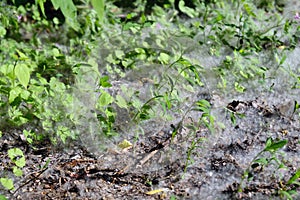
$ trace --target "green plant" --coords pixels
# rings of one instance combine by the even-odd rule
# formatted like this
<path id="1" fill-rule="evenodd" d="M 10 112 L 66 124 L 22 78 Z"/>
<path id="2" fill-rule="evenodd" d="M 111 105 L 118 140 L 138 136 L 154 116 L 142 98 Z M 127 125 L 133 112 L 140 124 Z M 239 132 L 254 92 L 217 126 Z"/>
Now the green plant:
<path id="1" fill-rule="evenodd" d="M 12 170 L 15 176 L 22 176 L 23 174 L 22 169 L 25 165 L 25 157 L 21 149 L 17 148 L 13 148 L 8 150 L 7 154 L 14 166 L 12 166 Z M 9 190 L 13 190 L 14 189 L 13 180 L 10 178 L 5 178 L 1 177 L 0 180 L 1 184 L 7 189 Z"/>
<path id="2" fill-rule="evenodd" d="M 60 9 L 65 17 L 66 23 L 70 25 L 74 30 L 79 31 L 80 27 L 80 26 L 77 19 L 77 8 L 73 1 L 74 0 L 68 0 L 64 1 L 60 0 L 51 0 L 51 2 L 55 10 L 56 10 Z M 100 0 L 96 1 L 97 0 L 91 0 L 91 2 L 101 22 L 102 20 L 103 22 L 104 14 L 104 0 Z M 46 1 L 44 0 L 39 0 L 35 1 L 35 4 L 38 5 L 41 11 L 43 16 L 46 17 L 45 6 Z M 86 4 L 90 2 L 89 0 L 83 2 L 87 3 Z M 12 1 L 15 3 L 15 0 Z"/>
<path id="3" fill-rule="evenodd" d="M 214 69 L 220 78 L 218 85 L 220 88 L 227 89 L 233 89 L 238 92 L 243 93 L 247 88 L 251 88 L 253 86 L 248 83 L 253 80 L 260 81 L 258 82 L 263 83 L 266 77 L 267 69 L 266 67 L 262 66 L 258 59 L 253 57 L 249 57 L 244 55 L 240 52 L 234 51 L 234 56 L 232 57 L 228 56 L 223 60 L 222 64 Z M 228 82 L 234 83 L 228 87 Z"/>
<path id="4" fill-rule="evenodd" d="M 198 101 L 189 108 L 186 112 L 179 124 L 174 129 L 172 134 L 172 138 L 174 138 L 180 129 L 182 128 L 183 124 L 182 124 L 189 112 L 196 111 L 200 113 L 201 115 L 197 123 L 192 122 L 191 124 L 186 124 L 185 127 L 190 132 L 188 136 L 192 138 L 192 140 L 189 147 L 187 151 L 187 159 L 186 157 L 184 172 L 183 177 L 188 167 L 194 162 L 193 158 L 193 154 L 194 154 L 196 149 L 201 147 L 201 143 L 205 142 L 207 139 L 204 137 L 197 137 L 196 135 L 197 131 L 198 133 L 199 127 L 203 127 L 207 128 L 210 133 L 213 134 L 215 130 L 215 117 L 210 113 L 211 111 L 211 107 L 210 103 L 206 100 L 203 99 Z"/>
<path id="5" fill-rule="evenodd" d="M 283 184 L 282 187 L 278 192 L 281 197 L 285 197 L 289 200 L 291 200 L 293 199 L 293 195 L 297 195 L 296 187 L 297 188 L 299 188 L 300 184 L 298 181 L 298 180 L 300 177 L 300 169 L 297 169 L 297 170 L 293 176 L 285 183 L 287 184 Z"/>
<path id="6" fill-rule="evenodd" d="M 247 168 L 244 172 L 238 188 L 238 192 L 242 192 L 245 190 L 246 186 L 246 181 L 250 182 L 255 176 L 255 173 L 259 173 L 264 170 L 264 168 L 268 167 L 270 165 L 275 164 L 276 166 L 276 170 L 281 168 L 285 168 L 284 162 L 280 159 L 278 151 L 287 144 L 288 140 L 274 140 L 270 137 L 266 142 L 265 148 L 256 155 L 252 160 Z"/>
<path id="7" fill-rule="evenodd" d="M 0 200 L 7 200 L 7 198 L 3 195 L 0 194 Z"/>

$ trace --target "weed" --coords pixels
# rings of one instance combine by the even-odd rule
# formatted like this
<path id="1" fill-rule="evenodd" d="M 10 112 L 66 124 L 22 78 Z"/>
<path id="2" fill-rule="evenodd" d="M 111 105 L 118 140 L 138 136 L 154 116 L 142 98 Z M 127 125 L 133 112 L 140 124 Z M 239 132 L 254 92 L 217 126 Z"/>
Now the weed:
<path id="1" fill-rule="evenodd" d="M 245 171 L 244 172 L 241 180 L 239 184 L 238 193 L 243 192 L 247 186 L 246 187 L 247 182 L 255 181 L 255 180 L 259 174 L 265 170 L 265 168 L 270 167 L 275 164 L 275 171 L 272 173 L 275 173 L 277 169 L 286 168 L 284 162 L 285 161 L 280 158 L 279 149 L 283 148 L 287 143 L 289 141 L 285 140 L 274 140 L 270 137 L 266 142 L 265 148 L 256 155 L 252 160 Z M 281 182 L 281 179 L 276 181 Z M 291 184 L 292 181 L 287 182 Z"/>

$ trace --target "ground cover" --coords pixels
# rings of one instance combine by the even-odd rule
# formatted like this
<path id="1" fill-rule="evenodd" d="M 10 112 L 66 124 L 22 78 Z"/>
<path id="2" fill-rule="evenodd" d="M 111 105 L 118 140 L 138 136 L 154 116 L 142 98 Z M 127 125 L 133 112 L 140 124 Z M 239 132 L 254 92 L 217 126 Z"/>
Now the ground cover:
<path id="1" fill-rule="evenodd" d="M 300 162 L 299 157 L 299 82 L 299 5 L 298 1 L 198 1 L 159 1 L 153 4 L 143 1 L 135 1 L 128 4 L 117 1 L 84 1 L 63 3 L 55 1 L 22 4 L 22 2 L 2 2 L 0 30 L 1 43 L 0 94 L 1 132 L 0 199 L 224 199 L 299 199 Z"/>

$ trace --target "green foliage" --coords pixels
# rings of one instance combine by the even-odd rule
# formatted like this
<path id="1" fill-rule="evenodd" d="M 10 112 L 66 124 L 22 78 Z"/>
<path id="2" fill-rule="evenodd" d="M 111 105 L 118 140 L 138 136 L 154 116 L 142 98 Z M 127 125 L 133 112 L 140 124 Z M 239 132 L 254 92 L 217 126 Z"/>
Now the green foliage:
<path id="1" fill-rule="evenodd" d="M 3 186 L 8 190 L 13 190 L 14 189 L 13 180 L 8 178 L 0 178 L 0 181 Z"/>
<path id="2" fill-rule="evenodd" d="M 55 10 L 59 9 L 61 10 L 63 14 L 66 19 L 66 22 L 70 24 L 73 29 L 74 27 L 74 30 L 78 31 L 80 27 L 76 19 L 77 17 L 77 9 L 72 0 L 63 0 L 65 1 L 57 0 L 51 0 L 51 1 L 53 5 Z M 43 3 L 41 3 L 40 4 L 43 8 Z"/>
<path id="3" fill-rule="evenodd" d="M 0 200 L 7 200 L 7 198 L 3 195 L 0 194 Z"/>
<path id="4" fill-rule="evenodd" d="M 254 176 L 258 176 L 263 170 L 269 166 L 276 165 L 276 170 L 282 168 L 287 168 L 284 163 L 286 162 L 280 157 L 280 150 L 287 144 L 288 140 L 275 140 L 268 138 L 266 142 L 265 148 L 255 156 L 249 165 L 249 167 L 245 170 L 241 181 L 239 187 L 238 192 L 241 192 L 247 188 L 245 181 L 251 182 Z M 297 194 L 294 187 L 292 185 L 300 186 L 298 180 L 300 176 L 300 170 L 298 169 L 292 177 L 291 176 L 287 182 L 283 180 L 277 180 L 280 184 L 281 188 L 277 188 L 278 193 L 281 197 L 285 197 L 288 199 L 293 199 L 293 195 Z M 255 170 L 259 168 L 262 170 Z M 271 154 L 267 154 L 268 151 Z M 273 172 L 276 173 L 276 171 Z M 257 173 L 257 175 L 254 174 Z"/>
<path id="5" fill-rule="evenodd" d="M 274 152 L 286 145 L 288 141 L 287 140 L 283 140 L 276 142 L 272 141 L 272 139 L 268 139 L 266 143 L 266 147 L 265 147 L 264 151 Z"/>
<path id="6" fill-rule="evenodd" d="M 22 176 L 23 174 L 22 169 L 25 165 L 26 164 L 25 157 L 21 149 L 17 148 L 11 148 L 13 149 L 9 149 L 7 153 L 11 161 L 14 165 L 12 168 L 12 170 L 15 176 Z M 14 188 L 13 180 L 10 178 L 2 178 L 4 177 L 0 178 L 0 181 L 3 186 L 4 187 L 8 190 L 13 190 Z"/>
<path id="7" fill-rule="evenodd" d="M 104 13 L 105 1 L 103 0 L 91 0 L 93 6 L 96 11 L 99 18 L 102 23 L 104 17 Z"/>
<path id="8" fill-rule="evenodd" d="M 11 160 L 17 167 L 21 168 L 25 166 L 25 157 L 21 149 L 17 148 L 12 148 L 14 149 L 9 149 L 8 151 L 8 155 Z"/>
<path id="9" fill-rule="evenodd" d="M 298 169 L 292 177 L 288 180 L 287 185 L 295 184 L 296 185 L 300 186 L 300 183 L 297 181 L 300 177 L 300 169 Z"/>
<path id="10" fill-rule="evenodd" d="M 202 112 L 201 119 L 200 117 L 200 122 L 204 123 L 204 124 L 213 134 L 214 130 L 214 124 L 215 120 L 214 116 L 210 114 L 211 107 L 210 103 L 206 100 L 203 99 L 196 102 L 196 108 L 195 110 Z"/>
<path id="11" fill-rule="evenodd" d="M 48 20 L 46 0 L 36 0 L 33 4 L 21 5 L 17 8 L 1 2 L 0 13 L 0 115 L 1 119 L 0 127 L 21 127 L 26 141 L 33 146 L 42 140 L 49 139 L 55 144 L 65 144 L 91 132 L 96 135 L 115 136 L 121 130 L 118 120 L 120 113 L 125 112 L 126 123 L 139 127 L 145 121 L 155 119 L 167 121 L 179 116 L 183 118 L 173 131 L 174 138 L 190 112 L 198 112 L 200 119 L 191 126 L 190 146 L 187 152 L 186 168 L 193 163 L 193 154 L 206 138 L 196 138 L 196 129 L 200 127 L 206 128 L 210 133 L 215 133 L 216 119 L 211 113 L 212 105 L 208 100 L 198 99 L 191 105 L 186 105 L 186 97 L 195 95 L 198 89 L 207 85 L 203 77 L 207 70 L 198 59 L 191 59 L 188 55 L 194 47 L 208 49 L 209 53 L 217 58 L 225 51 L 226 55 L 217 66 L 212 66 L 210 73 L 215 73 L 218 87 L 225 91 L 243 93 L 258 83 L 264 84 L 270 70 L 257 58 L 262 51 L 270 50 L 273 57 L 276 69 L 286 70 L 294 83 L 293 88 L 300 88 L 299 72 L 283 68 L 287 57 L 286 51 L 295 48 L 299 41 L 299 24 L 278 14 L 269 15 L 279 9 L 278 4 L 265 1 L 259 3 L 246 0 L 242 1 L 192 1 L 193 7 L 189 6 L 188 1 L 180 0 L 177 6 L 174 1 L 165 2 L 162 6 L 155 5 L 150 12 L 147 6 L 150 1 L 132 1 L 133 8 L 118 8 L 111 1 L 96 0 L 71 1 L 51 0 L 54 9 L 62 12 L 65 22 L 57 17 Z M 277 154 L 288 140 L 274 141 L 268 138 L 265 148 L 252 160 L 251 164 L 267 167 L 272 161 L 280 167 L 284 166 Z M 8 155 L 14 165 L 12 171 L 17 176 L 21 176 L 26 161 L 21 149 L 13 148 L 8 151 Z M 286 182 L 287 189 L 283 188 L 280 193 L 290 198 L 294 185 L 299 185 L 299 170 Z M 250 181 L 254 174 L 248 166 L 239 189 L 242 191 L 244 181 Z M 13 180 L 6 178 L 1 178 L 2 185 L 9 190 L 13 189 Z M 243 117 L 238 113 L 229 112 L 231 120 L 235 125 L 237 117 Z M 85 128 L 92 124 L 98 128 L 82 133 L 80 127 Z M 117 88 L 118 79 L 126 83 Z M 300 106 L 296 103 L 295 110 Z M 279 35 L 280 30 L 285 34 Z"/>

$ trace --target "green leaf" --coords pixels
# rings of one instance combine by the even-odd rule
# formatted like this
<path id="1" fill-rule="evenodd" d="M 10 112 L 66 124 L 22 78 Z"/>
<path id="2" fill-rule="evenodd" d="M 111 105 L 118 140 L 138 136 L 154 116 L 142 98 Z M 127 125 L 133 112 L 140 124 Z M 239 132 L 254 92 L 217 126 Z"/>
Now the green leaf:
<path id="1" fill-rule="evenodd" d="M 234 83 L 235 89 L 236 91 L 242 93 L 245 91 L 245 87 L 241 85 L 237 82 Z"/>
<path id="2" fill-rule="evenodd" d="M 197 16 L 197 12 L 193 9 L 186 6 L 185 7 L 185 2 L 182 0 L 180 0 L 178 6 L 179 6 L 179 10 L 181 11 L 190 17 L 193 18 L 196 16 Z"/>
<path id="3" fill-rule="evenodd" d="M 104 76 L 100 78 L 100 86 L 105 87 L 111 87 L 112 85 L 108 82 L 109 78 L 108 76 Z"/>
<path id="4" fill-rule="evenodd" d="M 60 8 L 65 18 L 67 23 L 75 30 L 77 31 L 81 28 L 80 27 L 77 21 L 77 9 L 72 0 L 63 0 L 65 1 L 59 0 L 51 0 L 52 3 L 54 7 L 54 9 L 56 9 Z"/>
<path id="5" fill-rule="evenodd" d="M 7 189 L 10 190 L 14 189 L 14 187 L 12 179 L 4 178 L 0 178 L 0 181 L 3 186 Z"/>
<path id="6" fill-rule="evenodd" d="M 122 59 L 125 55 L 123 51 L 119 50 L 115 50 L 115 54 L 117 58 Z"/>
<path id="7" fill-rule="evenodd" d="M 5 36 L 7 32 L 5 28 L 1 26 L 0 27 L 0 37 L 4 37 Z"/>
<path id="8" fill-rule="evenodd" d="M 299 110 L 300 106 L 298 102 L 296 101 L 295 100 L 294 111 L 295 112 L 298 108 Z"/>
<path id="9" fill-rule="evenodd" d="M 132 18 L 137 16 L 138 14 L 134 12 L 127 14 L 126 19 L 132 19 Z"/>
<path id="10" fill-rule="evenodd" d="M 28 58 L 26 55 L 17 49 L 16 50 L 18 54 L 19 60 L 27 60 Z"/>
<path id="11" fill-rule="evenodd" d="M 18 79 L 22 85 L 26 88 L 27 88 L 29 82 L 30 76 L 30 71 L 27 65 L 23 63 L 19 64 L 17 64 L 15 68 L 15 74 Z"/>
<path id="12" fill-rule="evenodd" d="M 268 160 L 265 158 L 262 158 L 255 160 L 254 163 L 260 163 L 264 165 L 268 164 Z"/>
<path id="13" fill-rule="evenodd" d="M 282 59 L 280 61 L 279 65 L 282 65 L 285 61 L 287 57 L 286 55 L 283 55 Z"/>
<path id="14" fill-rule="evenodd" d="M 271 141 L 272 143 L 267 145 L 266 148 L 263 150 L 266 151 L 275 151 L 287 144 L 288 140 L 282 140 L 278 142 L 275 142 Z"/>
<path id="15" fill-rule="evenodd" d="M 61 56 L 59 49 L 55 48 L 53 48 L 52 51 L 52 53 L 54 57 L 58 57 Z"/>
<path id="16" fill-rule="evenodd" d="M 71 132 L 69 128 L 64 126 L 58 126 L 56 133 L 60 138 L 65 145 L 65 143 L 67 138 L 70 137 L 71 137 Z"/>
<path id="17" fill-rule="evenodd" d="M 234 114 L 231 110 L 230 112 L 230 118 L 233 125 L 236 125 L 236 119 L 235 112 Z"/>
<path id="18" fill-rule="evenodd" d="M 128 106 L 126 101 L 121 95 L 117 95 L 116 98 L 116 104 L 121 108 L 125 108 L 126 110 Z"/>
<path id="19" fill-rule="evenodd" d="M 39 6 L 41 10 L 44 17 L 46 17 L 45 12 L 44 3 L 47 1 L 45 0 L 36 0 L 36 4 L 39 4 Z"/>
<path id="20" fill-rule="evenodd" d="M 59 9 L 60 7 L 60 5 L 62 1 L 60 0 L 51 0 L 52 3 L 55 10 Z"/>
<path id="21" fill-rule="evenodd" d="M 16 166 L 20 167 L 21 168 L 25 166 L 26 162 L 25 161 L 25 157 L 24 156 L 20 158 L 15 161 Z"/>
<path id="22" fill-rule="evenodd" d="M 22 89 L 21 90 L 20 94 L 22 98 L 22 99 L 27 100 L 28 100 L 29 96 L 30 96 L 30 92 L 26 90 Z"/>
<path id="23" fill-rule="evenodd" d="M 21 169 L 19 167 L 15 166 L 13 168 L 13 173 L 17 176 L 19 177 L 23 175 L 23 173 Z"/>
<path id="24" fill-rule="evenodd" d="M 172 105 L 170 99 L 169 100 L 169 96 L 170 95 L 166 94 L 164 95 L 164 99 L 168 109 L 171 109 Z"/>
<path id="25" fill-rule="evenodd" d="M 248 15 L 250 15 L 254 17 L 256 17 L 256 16 L 249 5 L 250 4 L 245 3 L 244 6 L 244 8 Z"/>
<path id="26" fill-rule="evenodd" d="M 104 10 L 105 4 L 105 0 L 91 0 L 92 5 L 95 10 L 96 11 L 100 21 L 102 22 L 104 17 Z"/>
<path id="27" fill-rule="evenodd" d="M 106 61 L 110 63 L 114 64 L 118 63 L 115 58 L 114 58 L 112 54 L 110 54 L 106 57 Z"/>
<path id="28" fill-rule="evenodd" d="M 18 97 L 21 92 L 20 88 L 18 87 L 14 87 L 16 88 L 12 88 L 9 93 L 9 103 L 11 103 Z"/>
<path id="29" fill-rule="evenodd" d="M 296 180 L 300 178 L 300 167 L 296 172 L 289 180 L 287 183 L 289 185 L 295 183 Z"/>
<path id="30" fill-rule="evenodd" d="M 170 58 L 170 56 L 168 54 L 164 53 L 160 53 L 159 57 L 158 58 L 159 61 L 163 64 L 167 64 L 169 62 Z"/>
<path id="31" fill-rule="evenodd" d="M 203 99 L 201 100 L 199 100 L 196 104 L 199 110 L 204 112 L 208 113 L 211 106 L 209 102 L 207 100 Z"/>
<path id="32" fill-rule="evenodd" d="M 98 101 L 98 105 L 101 107 L 106 106 L 113 102 L 114 98 L 108 93 L 104 91 L 100 96 Z"/>
<path id="33" fill-rule="evenodd" d="M 266 142 L 266 148 L 270 146 L 271 146 L 272 142 L 272 139 L 270 138 L 268 138 Z"/>
<path id="34" fill-rule="evenodd" d="M 41 169 L 42 170 L 48 168 L 49 162 L 50 164 L 50 160 L 49 157 L 46 161 L 46 163 L 40 167 Z"/>
<path id="35" fill-rule="evenodd" d="M 19 167 L 24 167 L 25 165 L 25 158 L 23 153 L 21 149 L 17 148 L 13 148 L 8 150 L 8 155 L 11 160 Z"/>
<path id="36" fill-rule="evenodd" d="M 281 189 L 280 191 L 279 189 L 279 194 L 281 194 L 281 196 L 282 200 L 283 198 L 282 196 L 283 196 L 287 197 L 283 199 L 285 199 L 289 200 L 293 200 L 293 198 L 289 193 L 289 191 L 285 191 Z"/>
<path id="37" fill-rule="evenodd" d="M 7 200 L 7 198 L 3 195 L 0 194 L 0 200 Z"/>

